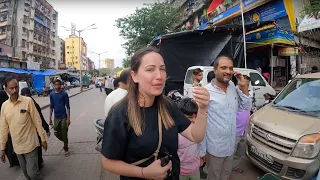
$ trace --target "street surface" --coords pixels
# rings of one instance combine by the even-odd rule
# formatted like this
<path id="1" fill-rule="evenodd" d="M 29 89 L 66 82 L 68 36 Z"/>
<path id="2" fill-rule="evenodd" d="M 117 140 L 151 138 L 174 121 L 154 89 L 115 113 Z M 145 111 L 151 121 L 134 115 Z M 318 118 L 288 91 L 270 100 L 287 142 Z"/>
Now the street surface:
<path id="1" fill-rule="evenodd" d="M 69 130 L 69 144 L 71 155 L 68 157 L 64 157 L 62 147 L 63 149 L 63 143 L 57 140 L 57 139 L 53 134 L 53 130 L 51 130 L 51 136 L 48 140 L 48 151 L 44 153 L 44 166 L 41 171 L 45 180 L 118 180 L 118 176 L 115 175 L 106 171 L 101 168 L 101 156 L 95 149 L 96 134 L 91 121 L 101 118 L 103 118 L 104 114 L 103 108 L 106 95 L 103 91 L 102 93 L 96 88 L 92 89 L 70 98 L 71 114 L 71 124 Z M 243 174 L 233 172 L 232 177 L 233 180 L 255 180 L 263 176 L 264 173 L 246 160 L 244 160 L 241 166 L 244 170 Z M 8 161 L 6 164 L 0 163 L 0 179 L 7 180 L 25 180 L 25 179 L 19 167 L 9 168 Z M 49 121 L 49 108 L 42 110 L 47 122 Z"/>

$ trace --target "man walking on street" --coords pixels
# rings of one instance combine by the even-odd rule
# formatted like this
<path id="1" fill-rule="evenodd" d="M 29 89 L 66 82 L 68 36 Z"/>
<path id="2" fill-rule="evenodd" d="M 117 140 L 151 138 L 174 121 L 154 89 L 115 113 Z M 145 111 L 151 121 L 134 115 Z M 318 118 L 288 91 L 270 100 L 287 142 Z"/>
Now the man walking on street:
<path id="1" fill-rule="evenodd" d="M 71 122 L 70 121 L 70 107 L 68 94 L 64 91 L 62 91 L 61 87 L 62 83 L 61 80 L 57 79 L 54 82 L 55 91 L 50 94 L 50 121 L 49 123 L 51 126 L 52 122 L 52 115 L 54 110 L 54 133 L 57 138 L 64 143 L 64 147 L 63 148 L 65 152 L 65 156 L 69 156 L 68 141 L 68 128 Z"/>
<path id="2" fill-rule="evenodd" d="M 35 106 L 40 116 L 42 124 L 42 126 L 46 132 L 48 137 L 50 137 L 50 131 L 49 126 L 44 117 L 42 113 L 41 108 L 37 102 L 32 98 L 32 95 L 30 89 L 28 87 L 24 87 L 26 88 L 21 89 L 21 95 L 23 96 L 30 97 L 32 99 Z M 38 148 L 38 159 L 39 169 L 43 168 L 42 167 L 43 162 L 44 163 L 42 155 L 42 149 L 40 148 Z M 40 136 L 38 135 L 39 142 L 41 142 Z"/>
<path id="3" fill-rule="evenodd" d="M 113 90 L 113 84 L 112 79 L 109 75 L 106 79 L 105 84 L 105 90 L 107 95 L 109 95 Z"/>
<path id="4" fill-rule="evenodd" d="M 245 83 L 244 78 L 241 74 L 233 71 L 233 59 L 227 56 L 219 56 L 214 63 L 214 69 L 215 78 L 212 82 L 205 86 L 208 90 L 210 94 L 210 99 L 208 111 L 208 119 L 205 138 L 200 144 L 199 148 L 201 157 L 206 156 L 206 161 L 208 168 L 208 173 L 207 180 L 229 180 L 231 175 L 232 167 L 233 155 L 235 148 L 236 124 L 236 113 L 238 109 L 251 110 L 252 102 L 252 98 L 249 96 L 248 87 Z M 233 75 L 237 78 L 238 86 L 236 86 L 231 80 Z"/>
<path id="5" fill-rule="evenodd" d="M 37 131 L 41 138 L 41 145 L 47 151 L 46 134 L 41 124 L 40 116 L 31 98 L 22 96 L 19 96 L 19 88 L 18 81 L 12 77 L 8 77 L 5 81 L 5 88 L 8 93 L 10 97 L 7 101 L 3 103 L 1 111 L 0 128 L 1 150 L 1 159 L 5 164 L 5 148 L 8 137 L 9 131 L 11 135 L 14 151 L 16 152 L 19 162 L 25 176 L 29 180 L 42 180 L 38 164 L 38 149 L 39 143 Z"/>

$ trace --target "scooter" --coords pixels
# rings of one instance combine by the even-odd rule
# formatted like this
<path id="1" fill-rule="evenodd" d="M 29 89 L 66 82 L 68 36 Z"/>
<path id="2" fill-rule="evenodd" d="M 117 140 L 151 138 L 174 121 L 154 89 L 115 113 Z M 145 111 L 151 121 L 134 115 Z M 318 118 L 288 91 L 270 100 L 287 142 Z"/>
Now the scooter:
<path id="1" fill-rule="evenodd" d="M 97 135 L 97 140 L 95 150 L 98 150 L 96 151 L 101 152 L 102 146 L 103 133 L 104 129 L 104 124 L 105 120 L 101 119 L 97 119 L 99 120 L 94 120 L 93 123 L 93 125 L 98 136 Z"/>

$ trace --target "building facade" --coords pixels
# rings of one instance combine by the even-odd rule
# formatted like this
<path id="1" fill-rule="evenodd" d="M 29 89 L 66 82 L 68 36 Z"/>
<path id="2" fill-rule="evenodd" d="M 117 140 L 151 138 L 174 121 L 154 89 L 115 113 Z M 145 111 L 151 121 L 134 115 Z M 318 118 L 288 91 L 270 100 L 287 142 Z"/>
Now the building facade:
<path id="1" fill-rule="evenodd" d="M 58 22 L 58 13 L 47 1 L 43 0 L 2 0 L 0 3 L 0 43 L 3 43 L 13 47 L 13 56 L 19 59 L 33 63 L 38 63 L 41 69 L 52 69 L 56 68 L 56 41 Z"/>
<path id="2" fill-rule="evenodd" d="M 310 4 L 310 0 L 243 0 L 244 25 L 255 24 L 254 28 L 246 28 L 246 62 L 243 61 L 235 66 L 240 67 L 245 67 L 255 69 L 260 66 L 264 72 L 269 72 L 271 75 L 271 84 L 275 87 L 283 87 L 293 77 L 298 73 L 304 73 L 310 70 L 312 66 L 320 66 L 319 55 L 320 57 L 320 30 L 313 29 L 302 32 L 297 31 L 297 27 L 301 24 L 306 17 L 301 17 L 302 11 L 306 4 Z M 242 22 L 240 0 L 221 0 L 219 4 L 213 0 L 208 4 L 205 0 L 177 0 L 173 3 L 180 5 L 180 10 L 185 13 L 184 21 L 181 27 L 182 30 L 201 29 L 206 29 L 215 26 L 230 24 L 238 25 L 242 26 Z M 211 10 L 210 4 L 212 1 L 216 6 Z M 205 4 L 202 9 L 194 4 Z"/>
<path id="3" fill-rule="evenodd" d="M 79 71 L 81 66 L 81 70 L 87 70 L 87 46 L 83 38 L 79 38 L 79 37 L 74 35 L 70 35 L 65 41 L 65 59 L 66 67 L 70 70 L 74 70 Z M 80 64 L 81 61 L 81 65 Z"/>
<path id="4" fill-rule="evenodd" d="M 115 67 L 114 59 L 106 58 L 108 59 L 103 60 L 103 68 L 105 68 L 114 69 Z"/>
<path id="5" fill-rule="evenodd" d="M 206 10 L 212 0 L 175 0 L 173 1 L 172 2 L 174 7 L 177 8 L 182 16 L 182 21 L 179 22 L 174 28 L 174 29 L 185 30 L 191 30 L 201 25 L 201 23 L 205 20 L 206 14 Z"/>
<path id="6" fill-rule="evenodd" d="M 88 72 L 90 72 L 94 70 L 95 68 L 94 62 L 89 58 L 88 59 L 88 67 L 87 68 Z"/>
<path id="7" fill-rule="evenodd" d="M 59 45 L 59 49 L 57 53 L 59 53 L 57 60 L 58 58 L 58 69 L 64 70 L 67 69 L 65 57 L 65 41 L 62 39 L 60 38 L 57 40 Z"/>

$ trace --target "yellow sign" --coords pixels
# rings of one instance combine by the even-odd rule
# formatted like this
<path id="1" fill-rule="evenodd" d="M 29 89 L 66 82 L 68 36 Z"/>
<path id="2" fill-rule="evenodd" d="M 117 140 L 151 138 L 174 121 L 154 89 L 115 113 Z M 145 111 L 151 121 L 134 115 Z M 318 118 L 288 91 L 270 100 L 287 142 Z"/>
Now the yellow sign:
<path id="1" fill-rule="evenodd" d="M 289 56 L 298 55 L 299 53 L 298 48 L 292 47 L 288 47 L 284 48 L 278 48 L 278 56 Z"/>

